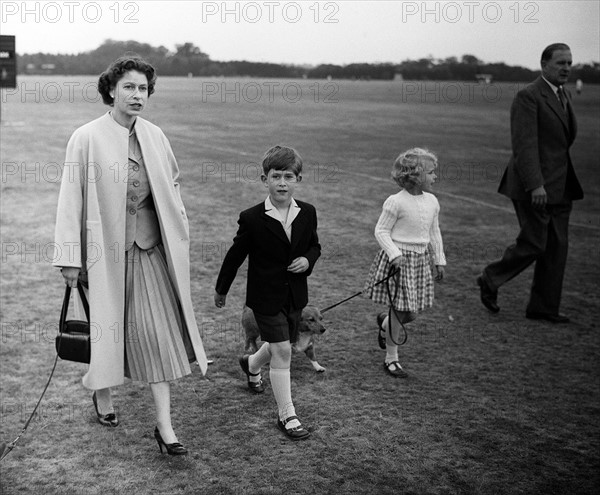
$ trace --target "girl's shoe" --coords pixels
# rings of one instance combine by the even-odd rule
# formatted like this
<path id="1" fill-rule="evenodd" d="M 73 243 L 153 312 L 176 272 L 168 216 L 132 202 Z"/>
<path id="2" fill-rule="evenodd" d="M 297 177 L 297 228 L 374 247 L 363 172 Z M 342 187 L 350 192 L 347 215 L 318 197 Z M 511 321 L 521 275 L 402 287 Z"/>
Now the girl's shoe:
<path id="1" fill-rule="evenodd" d="M 160 450 L 162 455 L 166 451 L 170 455 L 187 455 L 188 451 L 182 444 L 178 442 L 167 444 L 163 441 L 162 437 L 157 427 L 155 427 L 154 436 L 158 444 Z"/>
<path id="2" fill-rule="evenodd" d="M 103 426 L 114 427 L 118 426 L 119 422 L 117 418 L 115 413 L 111 413 L 104 415 L 100 414 L 98 410 L 96 395 L 96 392 L 94 392 L 92 397 L 95 408 L 96 413 L 98 422 Z"/>
<path id="3" fill-rule="evenodd" d="M 408 375 L 403 369 L 398 361 L 393 361 L 389 363 L 384 363 L 384 368 L 387 373 L 397 378 L 406 378 Z"/>

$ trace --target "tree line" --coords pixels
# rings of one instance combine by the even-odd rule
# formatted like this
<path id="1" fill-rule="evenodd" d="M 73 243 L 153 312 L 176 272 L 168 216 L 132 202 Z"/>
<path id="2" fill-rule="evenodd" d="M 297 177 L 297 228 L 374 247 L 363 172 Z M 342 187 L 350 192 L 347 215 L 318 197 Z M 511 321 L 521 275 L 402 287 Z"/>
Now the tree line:
<path id="1" fill-rule="evenodd" d="M 386 63 L 373 64 L 359 63 L 344 65 L 323 64 L 315 67 L 309 67 L 290 64 L 281 64 L 241 61 L 214 61 L 198 47 L 191 43 L 177 44 L 174 53 L 163 46 L 156 47 L 134 41 L 117 41 L 108 39 L 96 49 L 74 55 L 37 53 L 17 55 L 18 74 L 53 74 L 76 75 L 99 74 L 114 60 L 125 53 L 131 52 L 140 55 L 154 65 L 159 75 L 176 76 L 212 76 L 282 78 L 391 80 L 399 76 L 408 80 L 475 80 L 478 75 L 487 74 L 495 81 L 521 82 L 532 80 L 540 73 L 526 68 L 499 63 L 485 63 L 472 55 L 464 55 L 460 58 L 435 59 L 431 57 L 404 61 L 398 64 Z M 581 64 L 573 66 L 572 79 L 580 79 L 585 83 L 600 83 L 600 63 L 595 62 L 591 64 Z"/>

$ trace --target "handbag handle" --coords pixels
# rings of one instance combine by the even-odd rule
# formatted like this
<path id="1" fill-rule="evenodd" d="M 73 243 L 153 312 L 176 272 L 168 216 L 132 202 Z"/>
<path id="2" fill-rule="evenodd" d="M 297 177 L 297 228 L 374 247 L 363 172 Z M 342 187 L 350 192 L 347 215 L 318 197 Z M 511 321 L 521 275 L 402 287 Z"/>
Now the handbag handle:
<path id="1" fill-rule="evenodd" d="M 60 328 L 63 329 L 66 318 L 70 297 L 71 291 L 71 287 L 68 285 L 66 285 L 65 294 L 61 311 L 60 322 Z M 82 283 L 78 283 L 77 286 L 81 300 L 88 322 L 90 321 L 89 310 L 89 305 L 81 284 Z"/>

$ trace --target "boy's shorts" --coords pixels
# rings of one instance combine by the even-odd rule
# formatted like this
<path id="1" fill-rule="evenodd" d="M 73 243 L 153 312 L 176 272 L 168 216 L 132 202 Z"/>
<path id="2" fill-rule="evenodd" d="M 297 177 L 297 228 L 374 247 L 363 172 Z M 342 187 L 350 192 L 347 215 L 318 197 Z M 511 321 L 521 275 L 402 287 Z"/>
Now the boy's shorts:
<path id="1" fill-rule="evenodd" d="M 266 315 L 253 312 L 258 326 L 261 339 L 264 342 L 276 343 L 281 342 L 290 341 L 290 343 L 295 343 L 298 336 L 298 329 L 301 316 L 302 310 L 289 309 L 283 308 L 277 315 Z"/>

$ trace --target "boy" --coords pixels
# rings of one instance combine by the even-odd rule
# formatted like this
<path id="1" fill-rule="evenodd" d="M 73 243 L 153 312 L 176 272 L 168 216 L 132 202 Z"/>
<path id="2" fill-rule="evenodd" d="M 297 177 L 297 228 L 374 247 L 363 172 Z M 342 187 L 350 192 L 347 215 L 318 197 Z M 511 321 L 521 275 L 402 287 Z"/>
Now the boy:
<path id="1" fill-rule="evenodd" d="M 225 306 L 226 296 L 239 268 L 249 255 L 246 305 L 253 310 L 259 329 L 263 345 L 256 353 L 239 358 L 240 365 L 247 376 L 248 388 L 254 393 L 262 393 L 264 389 L 259 369 L 270 362 L 270 379 L 278 409 L 278 427 L 290 440 L 302 440 L 308 438 L 309 432 L 303 428 L 295 413 L 291 397 L 290 367 L 292 351 L 291 344 L 296 341 L 301 313 L 308 301 L 307 279 L 320 255 L 320 247 L 317 234 L 317 220 L 315 208 L 310 204 L 294 200 L 293 195 L 297 183 L 301 181 L 302 159 L 294 149 L 276 145 L 265 153 L 262 163 L 263 173 L 260 179 L 270 193 L 265 201 L 241 213 L 238 221 L 239 227 L 231 247 L 226 254 L 216 283 L 215 304 L 220 308 Z"/>

